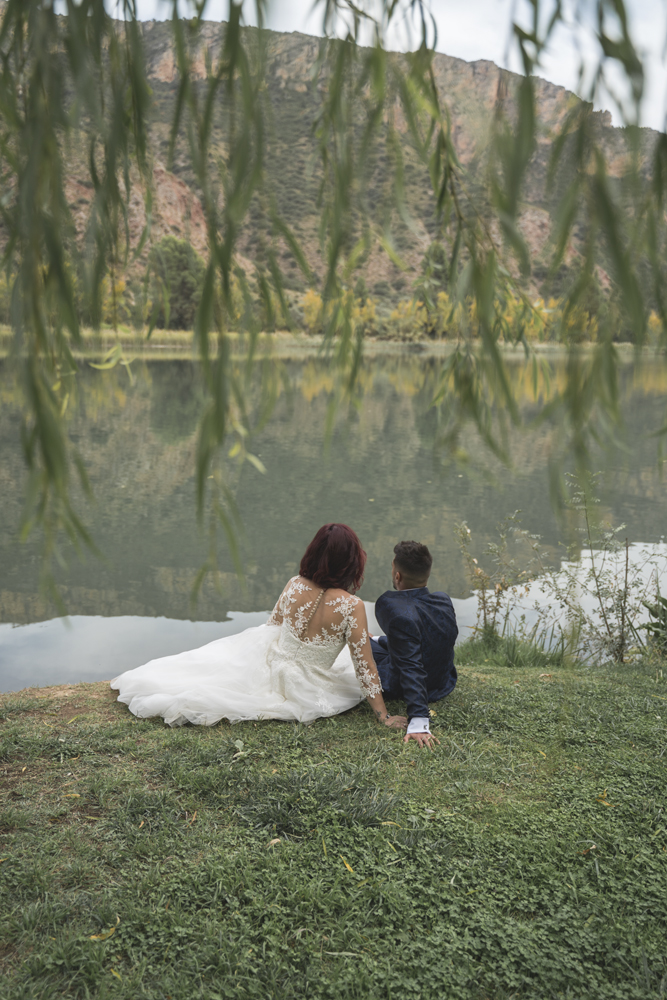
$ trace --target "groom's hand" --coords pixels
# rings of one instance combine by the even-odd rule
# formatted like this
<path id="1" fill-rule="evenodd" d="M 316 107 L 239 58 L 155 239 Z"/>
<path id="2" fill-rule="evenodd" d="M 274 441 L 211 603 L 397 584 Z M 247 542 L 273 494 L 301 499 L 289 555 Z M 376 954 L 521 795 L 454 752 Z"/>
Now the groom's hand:
<path id="1" fill-rule="evenodd" d="M 406 743 L 411 740 L 415 740 L 420 747 L 426 747 L 430 750 L 433 750 L 434 745 L 440 745 L 440 741 L 436 737 L 429 733 L 425 733 L 412 733 L 408 734 L 403 738 L 403 742 Z"/>

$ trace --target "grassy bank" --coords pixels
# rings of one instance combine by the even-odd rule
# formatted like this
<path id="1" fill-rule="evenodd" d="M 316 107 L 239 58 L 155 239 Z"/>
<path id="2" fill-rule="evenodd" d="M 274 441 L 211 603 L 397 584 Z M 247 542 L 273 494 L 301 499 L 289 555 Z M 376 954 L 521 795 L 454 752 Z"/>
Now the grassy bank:
<path id="1" fill-rule="evenodd" d="M 166 360 L 189 359 L 194 357 L 193 335 L 191 331 L 155 329 L 150 340 L 130 328 L 103 329 L 99 332 L 86 328 L 82 330 L 83 347 L 74 349 L 73 356 L 99 361 L 119 343 L 127 359 Z M 303 358 L 316 356 L 322 350 L 323 338 L 303 332 L 282 332 L 260 334 L 256 353 L 279 358 Z M 405 341 L 374 338 L 369 336 L 364 339 L 364 352 L 366 356 L 395 356 L 417 354 L 429 357 L 447 357 L 457 345 L 456 339 L 433 340 L 429 339 Z M 548 342 L 531 344 L 536 354 L 547 358 L 567 357 L 568 349 L 564 344 Z M 665 352 L 654 348 L 643 348 L 638 353 L 633 344 L 616 344 L 620 354 L 630 360 L 638 356 L 646 358 L 663 357 Z M 12 348 L 12 334 L 10 328 L 0 325 L 0 358 L 9 356 Z M 240 358 L 244 356 L 247 344 L 246 335 L 231 333 L 232 353 Z M 508 358 L 525 359 L 525 353 L 522 345 L 500 344 L 501 352 Z M 583 354 L 590 353 L 598 347 L 594 342 L 577 345 Z"/>
<path id="2" fill-rule="evenodd" d="M 100 684 L 6 695 L 0 728 L 2 924 L 1 998 L 262 998 L 522 998 L 657 998 L 667 994 L 667 822 L 665 817 L 667 684 L 641 669 L 516 670 L 474 659 L 463 667 L 456 693 L 436 707 L 435 729 L 442 742 L 435 753 L 420 751 L 372 722 L 366 707 L 308 727 L 271 723 L 169 730 L 160 722 L 135 720 Z"/>

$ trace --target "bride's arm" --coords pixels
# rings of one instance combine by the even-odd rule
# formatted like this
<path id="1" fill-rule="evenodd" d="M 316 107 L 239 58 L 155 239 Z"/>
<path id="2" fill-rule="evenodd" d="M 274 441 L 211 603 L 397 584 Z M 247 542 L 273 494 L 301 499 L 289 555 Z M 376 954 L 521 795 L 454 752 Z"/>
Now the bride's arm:
<path id="1" fill-rule="evenodd" d="M 284 618 L 284 604 L 287 593 L 291 586 L 295 578 L 291 578 L 286 585 L 283 591 L 279 597 L 273 610 L 267 621 L 267 625 L 281 625 Z"/>
<path id="2" fill-rule="evenodd" d="M 283 616 L 282 612 L 280 608 L 280 597 L 268 619 L 267 624 L 270 625 L 281 625 L 283 620 Z"/>
<path id="3" fill-rule="evenodd" d="M 372 654 L 365 607 L 361 600 L 357 599 L 355 611 L 350 618 L 350 629 L 347 640 L 356 674 L 367 700 L 377 720 L 392 728 L 404 729 L 408 723 L 403 716 L 389 716 L 382 694 L 382 688 L 376 665 Z"/>

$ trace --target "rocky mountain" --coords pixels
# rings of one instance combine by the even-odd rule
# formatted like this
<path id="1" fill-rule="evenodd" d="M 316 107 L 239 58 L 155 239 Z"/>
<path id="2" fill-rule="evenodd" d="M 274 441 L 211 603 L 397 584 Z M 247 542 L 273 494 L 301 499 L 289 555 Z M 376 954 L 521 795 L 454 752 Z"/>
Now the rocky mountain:
<path id="1" fill-rule="evenodd" d="M 319 253 L 317 200 L 318 170 L 313 164 L 315 149 L 313 130 L 321 89 L 327 85 L 321 76 L 314 81 L 312 72 L 319 53 L 319 39 L 298 33 L 266 32 L 266 85 L 272 108 L 271 148 L 269 176 L 279 207 L 304 244 L 313 270 L 321 273 L 324 267 Z M 152 21 L 143 24 L 144 41 L 154 102 L 152 131 L 158 211 L 155 233 L 169 231 L 187 236 L 198 249 L 205 241 L 203 222 L 184 141 L 180 141 L 171 174 L 165 169 L 164 160 L 177 80 L 173 41 L 169 23 Z M 434 59 L 434 73 L 442 102 L 449 108 L 455 148 L 473 183 L 482 182 L 487 168 L 486 155 L 492 122 L 499 100 L 505 104 L 510 120 L 518 77 L 485 60 L 471 62 L 439 54 Z M 519 225 L 528 242 L 534 262 L 533 284 L 539 289 L 545 248 L 551 232 L 553 204 L 547 191 L 546 177 L 554 136 L 577 98 L 565 89 L 540 79 L 536 80 L 539 140 L 528 173 Z M 415 223 L 411 229 L 399 223 L 393 232 L 397 247 L 408 266 L 408 274 L 403 274 L 380 248 L 376 248 L 362 267 L 367 286 L 377 295 L 405 294 L 431 241 L 435 224 L 429 179 L 398 118 L 403 133 L 408 203 Z M 613 126 L 609 112 L 591 113 L 595 131 L 604 149 L 612 176 L 622 176 L 628 155 L 626 132 Z M 194 76 L 205 80 L 207 57 L 214 66 L 219 56 L 224 25 L 205 23 L 195 47 Z M 241 243 L 242 255 L 252 262 L 261 252 L 255 205 L 252 210 Z M 285 246 L 282 262 L 296 289 L 301 287 L 295 263 Z M 643 138 L 646 155 L 658 134 L 646 128 Z M 375 168 L 380 197 L 383 157 Z M 572 264 L 577 255 L 576 241 L 570 248 L 566 259 Z M 220 127 L 215 138 L 222 151 L 226 139 Z M 598 273 L 603 286 L 609 282 L 603 268 Z"/>
<path id="2" fill-rule="evenodd" d="M 324 266 L 319 247 L 317 194 L 320 177 L 313 130 L 326 78 L 313 76 L 321 40 L 295 32 L 290 34 L 266 31 L 261 38 L 266 50 L 265 85 L 270 103 L 268 177 L 278 208 L 299 237 L 313 271 L 322 274 Z M 168 170 L 168 147 L 178 85 L 178 74 L 171 23 L 151 21 L 141 23 L 152 97 L 150 140 L 154 187 L 151 241 L 170 234 L 188 240 L 203 255 L 207 241 L 205 220 L 189 155 L 185 125 L 178 138 L 174 160 Z M 438 54 L 433 67 L 442 102 L 449 108 L 454 145 L 473 185 L 484 183 L 488 169 L 487 154 L 491 124 L 499 102 L 503 102 L 510 120 L 518 77 L 485 60 L 473 62 Z M 407 293 L 436 230 L 429 176 L 411 144 L 406 127 L 397 117 L 403 139 L 407 195 L 413 225 L 397 222 L 392 233 L 396 247 L 408 267 L 404 274 L 379 246 L 372 251 L 360 270 L 373 294 L 391 299 Z M 528 242 L 533 262 L 532 289 L 539 292 L 546 272 L 545 251 L 552 229 L 553 201 L 547 190 L 546 176 L 555 134 L 577 98 L 562 87 L 537 79 L 538 143 L 528 171 L 519 225 Z M 79 236 L 83 236 L 93 192 L 87 174 L 86 143 L 81 141 L 79 153 L 73 152 L 67 191 Z M 623 129 L 613 127 L 609 112 L 591 113 L 593 125 L 606 153 L 612 176 L 621 177 L 628 159 L 627 137 Z M 206 21 L 193 45 L 193 76 L 204 83 L 208 65 L 217 65 L 226 25 Z M 258 198 L 252 204 L 241 236 L 239 261 L 246 268 L 262 258 L 261 207 Z M 386 156 L 380 153 L 374 163 L 370 201 L 380 214 L 386 200 L 382 182 L 387 172 Z M 130 207 L 130 229 L 133 245 L 137 244 L 145 223 L 144 200 L 137 186 Z M 289 286 L 298 292 L 306 288 L 288 246 L 279 243 L 281 262 Z M 226 141 L 224 108 L 219 110 L 209 152 L 211 163 L 224 154 Z M 646 155 L 658 134 L 646 129 L 642 138 Z M 576 265 L 577 237 L 566 254 L 566 263 Z M 610 284 L 602 262 L 598 275 L 603 286 Z M 137 277 L 145 261 L 146 253 L 133 266 Z M 259 37 L 256 29 L 247 29 L 249 42 Z"/>

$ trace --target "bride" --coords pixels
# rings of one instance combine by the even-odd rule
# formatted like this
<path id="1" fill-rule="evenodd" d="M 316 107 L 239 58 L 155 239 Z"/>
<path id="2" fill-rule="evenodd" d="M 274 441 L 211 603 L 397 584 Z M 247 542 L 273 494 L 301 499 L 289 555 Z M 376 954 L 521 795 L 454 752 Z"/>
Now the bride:
<path id="1" fill-rule="evenodd" d="M 369 639 L 365 606 L 354 594 L 362 582 L 366 555 L 355 532 L 344 524 L 328 524 L 319 529 L 302 558 L 299 574 L 288 581 L 267 623 L 215 641 L 195 650 L 158 659 L 117 676 L 109 684 L 119 692 L 118 699 L 139 717 L 161 716 L 171 727 L 186 723 L 212 725 L 225 718 L 232 722 L 262 719 L 296 720 L 305 722 L 342 713 L 366 698 L 380 724 L 403 730 L 408 720 L 387 713 Z"/>

